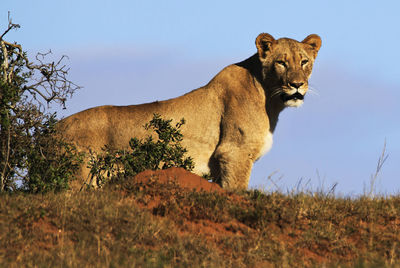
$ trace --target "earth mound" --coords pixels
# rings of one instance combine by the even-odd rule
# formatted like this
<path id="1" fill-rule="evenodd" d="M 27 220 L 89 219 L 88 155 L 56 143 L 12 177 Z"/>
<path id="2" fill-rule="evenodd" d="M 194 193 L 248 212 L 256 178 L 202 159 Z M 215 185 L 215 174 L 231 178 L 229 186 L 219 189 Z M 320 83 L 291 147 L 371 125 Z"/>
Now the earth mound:
<path id="1" fill-rule="evenodd" d="M 151 170 L 147 170 L 140 173 L 135 176 L 134 180 L 137 182 L 145 183 L 153 179 L 155 179 L 158 183 L 163 184 L 173 182 L 177 184 L 178 186 L 187 190 L 192 190 L 197 192 L 201 191 L 208 192 L 216 192 L 221 193 L 225 191 L 217 184 L 209 181 L 182 168 L 173 167 L 168 169 L 155 171 Z"/>

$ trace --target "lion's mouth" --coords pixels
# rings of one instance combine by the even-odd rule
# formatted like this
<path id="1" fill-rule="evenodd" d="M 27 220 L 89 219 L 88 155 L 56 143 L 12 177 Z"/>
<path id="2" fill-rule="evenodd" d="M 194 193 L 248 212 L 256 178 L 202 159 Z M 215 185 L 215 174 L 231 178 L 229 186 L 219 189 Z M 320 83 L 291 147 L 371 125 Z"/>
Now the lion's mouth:
<path id="1" fill-rule="evenodd" d="M 287 102 L 291 100 L 303 100 L 304 98 L 304 97 L 301 93 L 297 92 L 296 93 L 289 95 L 285 93 L 282 93 L 281 96 L 283 102 Z"/>

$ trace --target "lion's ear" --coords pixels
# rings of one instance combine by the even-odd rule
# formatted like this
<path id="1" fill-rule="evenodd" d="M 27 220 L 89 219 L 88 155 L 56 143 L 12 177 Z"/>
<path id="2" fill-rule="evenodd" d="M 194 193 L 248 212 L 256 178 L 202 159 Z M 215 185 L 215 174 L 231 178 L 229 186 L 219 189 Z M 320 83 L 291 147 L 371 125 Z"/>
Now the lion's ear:
<path id="1" fill-rule="evenodd" d="M 314 34 L 312 34 L 308 36 L 301 42 L 304 44 L 306 44 L 310 46 L 314 53 L 314 56 L 315 58 L 321 46 L 322 41 L 321 40 L 321 39 L 318 35 Z"/>
<path id="2" fill-rule="evenodd" d="M 266 53 L 272 49 L 273 45 L 276 41 L 275 40 L 270 34 L 266 33 L 260 33 L 256 39 L 256 46 L 258 51 L 259 57 L 264 58 L 266 57 Z"/>

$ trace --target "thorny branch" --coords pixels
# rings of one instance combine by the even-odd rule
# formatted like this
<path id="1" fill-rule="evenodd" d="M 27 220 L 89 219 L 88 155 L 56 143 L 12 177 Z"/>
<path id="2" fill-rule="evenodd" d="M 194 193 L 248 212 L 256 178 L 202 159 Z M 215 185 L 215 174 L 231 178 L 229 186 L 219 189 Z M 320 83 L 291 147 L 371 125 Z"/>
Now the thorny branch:
<path id="1" fill-rule="evenodd" d="M 71 96 L 75 90 L 81 88 L 67 78 L 69 70 L 63 62 L 64 60 L 69 58 L 64 55 L 56 62 L 44 63 L 45 58 L 53 52 L 50 51 L 46 53 L 37 53 L 36 58 L 38 64 L 32 64 L 24 57 L 28 69 L 34 73 L 33 75 L 32 84 L 24 86 L 24 89 L 28 91 L 34 98 L 38 95 L 48 103 L 55 101 L 60 102 L 65 108 L 65 103 L 67 96 Z"/>
<path id="2" fill-rule="evenodd" d="M 10 16 L 10 12 L 8 12 L 8 22 L 9 22 L 7 30 L 0 36 L 1 41 L 3 38 L 10 30 L 20 28 L 20 25 L 18 24 L 13 24 L 11 19 Z"/>
<path id="3" fill-rule="evenodd" d="M 46 63 L 45 60 L 48 56 L 52 54 L 51 50 L 46 53 L 38 53 L 35 58 L 36 59 L 36 63 L 31 62 L 19 44 L 7 42 L 3 38 L 10 30 L 19 28 L 19 24 L 13 24 L 9 16 L 9 22 L 7 30 L 0 36 L 0 43 L 2 55 L 1 72 L 3 82 L 10 84 L 12 83 L 16 69 L 21 64 L 26 67 L 26 71 L 31 72 L 31 81 L 27 82 L 23 87 L 24 91 L 29 92 L 32 98 L 40 104 L 42 103 L 36 98 L 39 96 L 49 105 L 50 102 L 55 101 L 61 104 L 65 109 L 65 102 L 68 96 L 71 96 L 76 90 L 82 88 L 75 84 L 67 78 L 69 70 L 63 61 L 69 58 L 64 55 L 57 61 Z"/>

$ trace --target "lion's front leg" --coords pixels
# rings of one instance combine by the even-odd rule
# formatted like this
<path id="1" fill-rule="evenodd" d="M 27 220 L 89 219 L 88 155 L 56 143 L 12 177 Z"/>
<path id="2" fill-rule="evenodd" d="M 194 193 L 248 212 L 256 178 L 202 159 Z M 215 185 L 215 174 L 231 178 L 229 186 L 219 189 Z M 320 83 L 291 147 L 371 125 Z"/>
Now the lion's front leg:
<path id="1" fill-rule="evenodd" d="M 220 144 L 214 154 L 215 164 L 215 171 L 212 175 L 216 177 L 219 181 L 222 187 L 226 189 L 237 190 L 243 190 L 247 189 L 249 183 L 251 171 L 253 165 L 252 154 L 248 152 L 243 152 L 243 147 L 241 151 L 240 148 L 229 144 Z"/>

